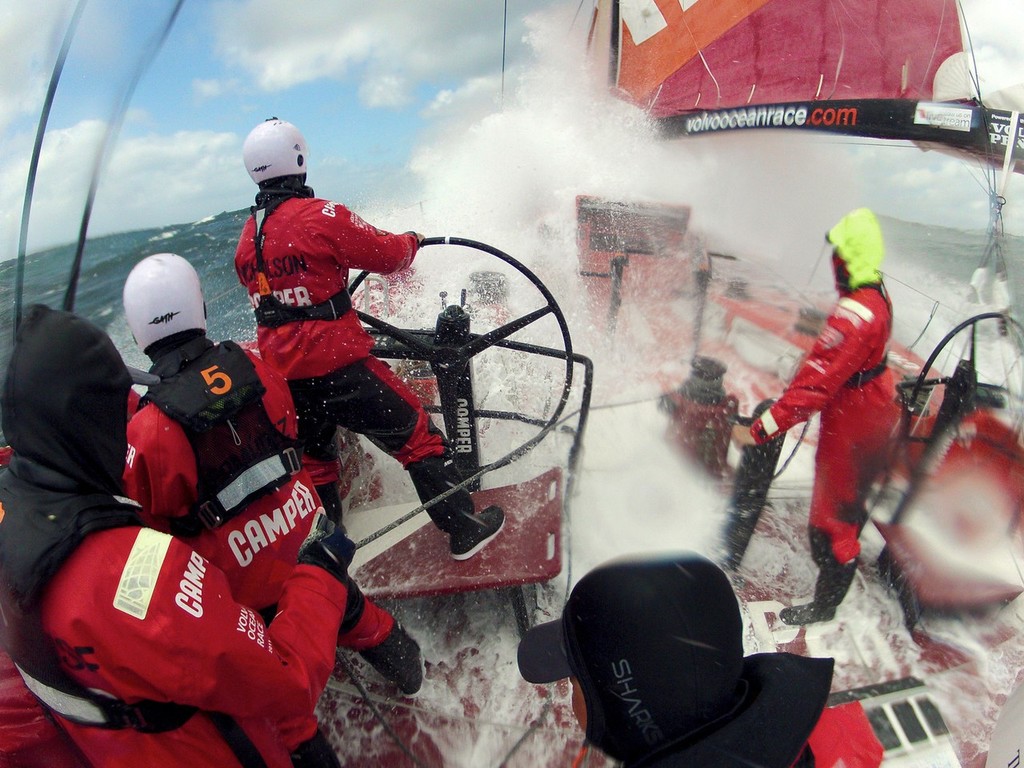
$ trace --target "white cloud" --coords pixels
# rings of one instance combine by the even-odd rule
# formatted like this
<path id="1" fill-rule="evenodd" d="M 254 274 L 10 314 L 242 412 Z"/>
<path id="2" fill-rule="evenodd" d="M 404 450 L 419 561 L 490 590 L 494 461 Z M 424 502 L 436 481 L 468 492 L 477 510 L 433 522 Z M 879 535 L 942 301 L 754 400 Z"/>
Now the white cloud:
<path id="1" fill-rule="evenodd" d="M 371 108 L 386 107 L 399 107 L 410 103 L 412 99 L 412 84 L 406 79 L 393 74 L 387 74 L 368 78 L 360 85 L 359 94 L 364 104 Z"/>
<path id="2" fill-rule="evenodd" d="M 229 93 L 237 92 L 240 88 L 240 83 L 236 80 L 207 79 L 197 78 L 192 81 L 192 91 L 195 97 L 200 101 L 207 101 L 219 98 Z"/>
<path id="3" fill-rule="evenodd" d="M 169 135 L 153 133 L 119 141 L 110 157 L 97 191 L 88 232 L 98 234 L 194 221 L 213 213 L 245 207 L 252 198 L 253 187 L 240 168 L 240 139 L 233 134 L 204 131 L 180 131 Z M 33 251 L 75 239 L 85 204 L 96 155 L 105 127 L 101 121 L 91 120 L 49 132 L 41 156 L 30 219 L 28 250 Z M 28 160 L 15 166 L 5 166 L 0 194 L 0 228 L 5 234 L 4 251 L 14 254 L 19 230 Z M 28 157 L 27 150 L 16 155 Z"/>
<path id="4" fill-rule="evenodd" d="M 400 95 L 409 91 L 414 83 L 457 81 L 484 71 L 500 68 L 502 36 L 502 6 L 477 0 L 449 0 L 443 3 L 422 2 L 397 4 L 391 3 L 366 3 L 355 0 L 305 0 L 300 6 L 271 0 L 249 0 L 245 2 L 219 3 L 214 14 L 221 56 L 249 74 L 261 89 L 278 90 L 323 78 L 340 79 L 355 77 L 366 83 L 361 91 L 374 105 L 389 88 Z M 506 53 L 512 62 L 522 53 L 523 16 L 552 3 L 541 0 L 518 2 L 509 14 Z"/>
<path id="5" fill-rule="evenodd" d="M 1024 46 L 1021 42 L 1024 31 L 1024 4 L 1017 0 L 961 0 L 967 31 L 974 45 L 974 54 L 982 86 L 982 94 L 1019 84 L 1024 82 Z"/>
<path id="6" fill-rule="evenodd" d="M 45 2 L 22 4 L 8 3 L 0 13 L 0 48 L 3 64 L 0 68 L 0 137 L 5 134 L 14 120 L 23 115 L 37 116 L 45 93 L 48 81 L 62 41 L 63 31 L 70 8 L 67 2 Z"/>

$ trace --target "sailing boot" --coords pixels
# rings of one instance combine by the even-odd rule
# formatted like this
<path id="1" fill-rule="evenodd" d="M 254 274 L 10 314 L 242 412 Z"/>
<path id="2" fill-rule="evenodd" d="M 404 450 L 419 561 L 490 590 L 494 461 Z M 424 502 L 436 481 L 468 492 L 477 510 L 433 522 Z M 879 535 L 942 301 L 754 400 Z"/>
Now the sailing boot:
<path id="1" fill-rule="evenodd" d="M 354 650 L 383 677 L 392 682 L 406 695 L 412 695 L 421 688 L 423 676 L 423 663 L 419 645 L 395 619 L 391 614 L 364 597 L 357 586 L 350 578 L 348 600 L 338 639 L 338 646 Z"/>
<path id="2" fill-rule="evenodd" d="M 813 602 L 807 604 L 788 607 L 781 610 L 778 617 L 785 623 L 791 625 L 802 625 L 834 619 L 836 610 L 844 598 L 851 584 L 857 568 L 856 558 L 845 564 L 838 562 L 832 553 L 829 538 L 824 532 L 812 528 L 811 533 L 812 552 L 819 567 Z"/>
<path id="3" fill-rule="evenodd" d="M 471 495 L 466 489 L 460 489 L 427 510 L 435 525 L 449 535 L 451 556 L 457 560 L 466 560 L 476 554 L 495 538 L 504 526 L 505 514 L 499 506 L 491 505 L 475 515 Z M 449 490 L 461 481 L 454 463 L 442 455 L 427 458 L 411 464 L 407 468 L 420 499 L 424 503 Z"/>
<path id="4" fill-rule="evenodd" d="M 321 484 L 314 486 L 324 508 L 325 513 L 332 523 L 343 532 L 346 532 L 343 523 L 343 509 L 339 493 L 339 489 L 337 481 Z"/>

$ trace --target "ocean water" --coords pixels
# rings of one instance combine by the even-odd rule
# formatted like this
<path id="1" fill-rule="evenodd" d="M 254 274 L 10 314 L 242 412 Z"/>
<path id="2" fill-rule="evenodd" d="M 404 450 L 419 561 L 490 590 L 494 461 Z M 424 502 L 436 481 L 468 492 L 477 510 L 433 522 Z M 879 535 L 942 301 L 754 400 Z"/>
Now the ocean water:
<path id="1" fill-rule="evenodd" d="M 233 255 L 248 209 L 214 215 L 197 222 L 121 233 L 88 240 L 73 308 L 77 312 L 116 334 L 123 323 L 120 291 L 130 270 L 142 257 L 159 252 L 175 252 L 194 264 L 203 282 L 211 338 L 250 338 L 254 332 L 250 306 L 233 270 Z M 988 239 L 986 232 L 958 230 L 882 217 L 888 252 L 885 270 L 892 293 L 913 293 L 918 297 L 911 302 L 930 307 L 937 302 L 946 318 L 971 311 L 965 304 L 970 278 L 986 251 Z M 21 306 L 39 302 L 58 309 L 63 304 L 75 253 L 74 243 L 30 254 L 25 262 Z M 17 267 L 13 260 L 0 263 L 0 326 L 7 331 L 0 340 L 0 357 L 5 365 L 12 337 Z M 1020 317 L 1024 309 L 1024 237 L 1005 235 L 1002 243 L 1015 315 Z M 575 269 L 575 254 L 566 254 L 566 270 Z M 522 254 L 510 254 L 524 261 Z"/>

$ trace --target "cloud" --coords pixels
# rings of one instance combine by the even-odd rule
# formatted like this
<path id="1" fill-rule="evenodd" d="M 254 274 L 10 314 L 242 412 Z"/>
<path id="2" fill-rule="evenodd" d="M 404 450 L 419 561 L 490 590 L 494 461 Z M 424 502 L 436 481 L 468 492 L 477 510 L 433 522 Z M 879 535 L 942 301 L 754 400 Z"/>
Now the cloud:
<path id="1" fill-rule="evenodd" d="M 20 8 L 6 7 L 0 17 L 0 48 L 3 64 L 0 68 L 0 136 L 5 135 L 16 118 L 27 115 L 36 117 L 42 102 L 53 65 L 60 47 L 70 8 L 66 2 L 40 2 L 24 5 Z"/>
<path id="2" fill-rule="evenodd" d="M 118 141 L 109 159 L 97 191 L 89 228 L 91 235 L 195 221 L 213 213 L 245 207 L 251 200 L 254 189 L 240 166 L 240 139 L 233 134 L 208 131 L 180 131 L 170 134 L 151 133 Z M 32 251 L 71 241 L 77 234 L 105 124 L 97 120 L 87 120 L 66 128 L 49 131 L 41 158 L 30 218 L 28 250 Z M 4 166 L 0 191 L 0 228 L 8 239 L 0 245 L 5 253 L 13 254 L 21 224 L 22 201 L 28 160 L 15 166 Z M 23 137 L 15 155 L 29 157 Z"/>
<path id="3" fill-rule="evenodd" d="M 1024 48 L 1021 44 L 1021 36 L 1024 29 L 1024 4 L 1017 0 L 961 0 L 967 32 L 974 45 L 974 54 L 982 86 L 982 94 L 1024 83 Z"/>
<path id="4" fill-rule="evenodd" d="M 281 90 L 320 79 L 358 79 L 360 94 L 368 106 L 393 106 L 406 103 L 416 85 L 422 83 L 456 83 L 484 71 L 501 68 L 503 21 L 498 5 L 471 0 L 450 0 L 444 3 L 404 3 L 399 10 L 394 3 L 366 3 L 353 0 L 306 0 L 299 6 L 271 0 L 250 0 L 239 3 L 219 3 L 214 13 L 219 53 L 228 64 L 246 72 L 259 88 L 270 91 Z M 520 54 L 524 15 L 551 4 L 542 0 L 518 2 L 508 21 L 506 54 L 514 61 Z"/>
<path id="5" fill-rule="evenodd" d="M 664 149 L 652 158 L 611 129 L 620 124 L 643 130 L 643 115 L 603 95 L 569 95 L 587 77 L 581 57 L 587 22 L 579 0 L 523 0 L 509 6 L 508 28 L 503 31 L 502 4 L 463 0 L 363 4 L 354 0 L 305 0 L 300 5 L 268 0 L 219 0 L 205 4 L 187 4 L 155 66 L 142 82 L 99 189 L 91 233 L 185 221 L 248 204 L 252 191 L 238 161 L 242 137 L 270 109 L 297 115 L 315 148 L 317 190 L 340 199 L 417 200 L 425 171 L 435 161 L 480 168 L 475 184 L 493 187 L 497 177 L 531 209 L 564 202 L 577 186 L 653 195 L 689 193 L 691 180 L 710 174 L 707 204 L 728 212 L 741 203 L 758 222 L 757 204 L 772 210 L 744 170 L 807 175 L 803 190 L 813 200 L 820 180 L 842 167 L 844 196 L 855 186 L 866 202 L 916 220 L 986 225 L 988 201 L 977 172 L 944 156 L 912 149 L 863 152 L 847 147 L 829 152 L 805 136 L 789 150 L 781 140 L 717 141 Z M 170 2 L 144 20 L 132 18 L 116 0 L 91 0 L 74 43 L 45 142 L 30 240 L 32 246 L 74 239 L 101 129 L 137 55 Z M 9 3 L 0 20 L 0 106 L 3 256 L 16 235 L 32 142 L 49 75 L 74 1 L 36 0 L 30 4 Z M 1024 74 L 1024 52 L 1015 33 L 1024 28 L 1024 4 L 1016 0 L 962 0 L 987 88 L 1003 87 Z M 1024 232 L 1024 215 L 1014 201 L 1024 182 L 1017 174 L 1011 181 L 1007 213 L 1010 231 Z M 649 179 L 621 178 L 607 170 L 613 161 L 628 167 L 641 156 Z M 435 148 L 447 135 L 465 143 L 464 153 Z M 594 155 L 577 168 L 576 146 Z M 507 147 L 524 150 L 516 165 Z M 447 182 L 431 179 L 433 193 Z"/>
<path id="6" fill-rule="evenodd" d="M 229 94 L 237 93 L 241 90 L 242 84 L 237 80 L 204 79 L 197 78 L 192 81 L 192 92 L 196 99 L 200 101 L 208 101 L 217 99 Z"/>

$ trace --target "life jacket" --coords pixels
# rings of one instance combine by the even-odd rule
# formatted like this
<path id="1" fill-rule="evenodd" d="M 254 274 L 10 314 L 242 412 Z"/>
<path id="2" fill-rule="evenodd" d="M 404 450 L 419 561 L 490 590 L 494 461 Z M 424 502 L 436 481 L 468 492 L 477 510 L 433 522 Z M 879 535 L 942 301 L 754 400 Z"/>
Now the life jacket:
<path id="1" fill-rule="evenodd" d="M 4 493 L 6 503 L 24 505 L 25 509 L 42 509 L 53 525 L 40 526 L 30 513 L 5 515 L 0 545 L 4 554 L 3 587 L 0 591 L 0 643 L 9 654 L 30 691 L 48 708 L 75 723 L 110 729 L 130 728 L 155 733 L 180 727 L 197 711 L 194 707 L 146 700 L 132 704 L 86 689 L 65 673 L 59 661 L 55 644 L 42 627 L 40 595 L 49 581 L 87 534 L 114 527 L 142 525 L 135 502 L 103 493 L 80 494 L 41 490 L 12 476 L 5 479 L 4 487 L 12 492 L 13 498 Z"/>
<path id="2" fill-rule="evenodd" d="M 266 391 L 251 360 L 237 344 L 227 341 L 215 344 L 203 336 L 187 342 L 159 359 L 150 371 L 160 376 L 160 382 L 150 386 L 145 398 L 181 425 L 195 455 L 198 475 L 198 499 L 186 515 L 171 520 L 171 531 L 177 535 L 194 536 L 204 528 L 214 529 L 236 516 L 254 500 L 279 488 L 301 469 L 301 444 L 281 433 L 272 423 L 262 400 Z"/>
<path id="3" fill-rule="evenodd" d="M 300 191 L 287 188 L 262 190 L 250 212 L 255 220 L 254 241 L 259 302 L 255 309 L 255 317 L 258 325 L 273 328 L 292 322 L 307 320 L 336 320 L 352 309 L 351 297 L 347 289 L 343 288 L 326 301 L 308 306 L 293 306 L 286 304 L 275 296 L 270 287 L 262 248 L 265 237 L 263 230 L 266 220 L 280 204 L 294 197 L 312 196 L 312 189 L 303 186 Z"/>

